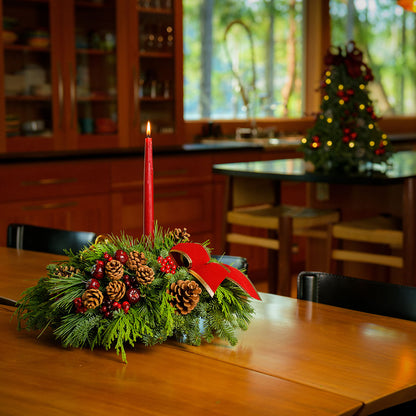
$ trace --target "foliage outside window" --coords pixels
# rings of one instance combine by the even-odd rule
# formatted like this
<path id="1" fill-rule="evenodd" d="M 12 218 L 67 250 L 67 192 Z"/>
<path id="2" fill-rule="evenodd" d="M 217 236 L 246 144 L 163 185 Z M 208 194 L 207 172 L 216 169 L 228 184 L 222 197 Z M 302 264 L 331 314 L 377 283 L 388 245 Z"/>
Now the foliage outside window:
<path id="1" fill-rule="evenodd" d="M 372 69 L 375 79 L 369 86 L 371 97 L 378 113 L 383 116 L 400 115 L 412 115 L 416 113 L 416 32 L 415 28 L 416 14 L 408 12 L 391 0 L 330 0 L 331 32 L 331 44 L 336 45 L 342 45 L 353 39 L 364 54 L 364 60 Z"/>
<path id="2" fill-rule="evenodd" d="M 302 38 L 303 0 L 183 0 L 184 18 L 184 116 L 186 120 L 212 119 L 216 120 L 281 117 L 297 118 L 303 116 L 302 107 L 302 70 L 307 70 L 309 63 L 304 60 Z M 382 116 L 416 115 L 416 14 L 404 11 L 394 0 L 329 0 L 330 14 L 331 44 L 338 46 L 353 40 L 364 53 L 364 60 L 373 70 L 375 80 L 368 86 L 377 113 Z M 248 28 L 253 41 L 256 90 L 253 90 L 250 41 L 246 28 Z M 243 88 L 243 94 L 236 75 L 240 77 Z M 318 81 L 308 88 L 319 88 Z M 231 61 L 238 70 L 233 74 Z M 223 35 L 229 28 L 226 43 Z M 249 106 L 245 106 L 244 95 Z"/>
<path id="3" fill-rule="evenodd" d="M 298 117 L 302 115 L 301 91 L 302 51 L 302 0 L 184 0 L 184 105 L 185 119 L 191 120 L 203 118 L 224 119 L 275 117 Z"/>

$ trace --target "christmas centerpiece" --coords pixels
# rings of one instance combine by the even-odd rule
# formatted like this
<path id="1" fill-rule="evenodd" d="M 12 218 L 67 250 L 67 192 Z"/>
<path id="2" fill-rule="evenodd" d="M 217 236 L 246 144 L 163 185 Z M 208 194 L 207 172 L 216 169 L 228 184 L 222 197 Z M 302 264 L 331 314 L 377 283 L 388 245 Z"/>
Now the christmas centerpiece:
<path id="1" fill-rule="evenodd" d="M 380 129 L 377 123 L 379 119 L 376 115 L 367 89 L 368 83 L 374 79 L 371 69 L 363 62 L 363 55 L 352 40 L 344 48 L 338 47 L 334 52 L 331 47 L 324 58 L 325 68 L 320 88 L 322 93 L 321 110 L 318 114 L 314 125 L 302 140 L 301 149 L 304 153 L 305 161 L 310 162 L 318 173 L 327 171 L 352 173 L 357 172 L 360 166 L 367 162 L 383 164 L 387 168 L 389 159 L 393 151 L 392 146 L 386 135 Z"/>
<path id="2" fill-rule="evenodd" d="M 114 348 L 126 362 L 126 345 L 133 346 L 139 342 L 149 346 L 161 343 L 172 337 L 179 341 L 198 346 L 203 340 L 210 342 L 216 336 L 226 340 L 232 345 L 237 343 L 236 330 L 246 329 L 254 313 L 249 296 L 260 300 L 258 293 L 246 275 L 241 271 L 211 258 L 208 243 L 194 243 L 186 229 L 163 230 L 154 226 L 153 213 L 153 168 L 151 142 L 147 136 L 145 151 L 144 192 L 144 234 L 138 239 L 124 234 L 99 236 L 96 241 L 78 252 L 66 251 L 67 259 L 47 265 L 47 276 L 41 278 L 36 286 L 27 289 L 23 294 L 16 312 L 20 328 L 43 331 L 49 327 L 64 347 Z"/>

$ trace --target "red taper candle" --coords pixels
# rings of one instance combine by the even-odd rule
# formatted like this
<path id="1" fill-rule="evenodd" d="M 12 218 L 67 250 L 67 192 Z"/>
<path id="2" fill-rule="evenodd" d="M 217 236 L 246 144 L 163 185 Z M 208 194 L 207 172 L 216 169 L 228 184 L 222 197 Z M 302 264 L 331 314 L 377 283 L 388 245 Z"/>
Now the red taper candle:
<path id="1" fill-rule="evenodd" d="M 143 222 L 144 234 L 149 237 L 153 238 L 154 234 L 154 197 L 153 174 L 153 158 L 152 141 L 151 134 L 150 123 L 148 120 L 147 125 L 145 143 L 144 173 L 144 181 L 143 204 L 144 209 L 143 214 Z"/>

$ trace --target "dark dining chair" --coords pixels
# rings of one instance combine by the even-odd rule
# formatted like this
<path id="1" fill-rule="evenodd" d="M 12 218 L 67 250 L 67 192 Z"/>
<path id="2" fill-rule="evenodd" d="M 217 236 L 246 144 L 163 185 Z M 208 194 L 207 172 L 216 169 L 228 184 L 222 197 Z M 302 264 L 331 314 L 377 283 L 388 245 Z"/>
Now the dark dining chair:
<path id="1" fill-rule="evenodd" d="M 87 246 L 95 240 L 96 236 L 95 232 L 81 231 L 73 231 L 23 224 L 11 223 L 7 229 L 7 247 L 57 254 L 64 254 L 64 249 L 70 250 L 76 252 Z"/>
<path id="2" fill-rule="evenodd" d="M 298 275 L 297 284 L 297 298 L 300 299 L 370 313 L 409 320 L 416 321 L 416 287 L 405 286 L 401 285 L 356 278 L 328 273 L 303 271 Z"/>
<path id="3" fill-rule="evenodd" d="M 247 259 L 243 257 L 238 256 L 224 255 L 211 255 L 211 259 L 212 258 L 220 262 L 233 267 L 239 270 L 243 270 L 246 274 L 247 273 L 248 265 Z"/>

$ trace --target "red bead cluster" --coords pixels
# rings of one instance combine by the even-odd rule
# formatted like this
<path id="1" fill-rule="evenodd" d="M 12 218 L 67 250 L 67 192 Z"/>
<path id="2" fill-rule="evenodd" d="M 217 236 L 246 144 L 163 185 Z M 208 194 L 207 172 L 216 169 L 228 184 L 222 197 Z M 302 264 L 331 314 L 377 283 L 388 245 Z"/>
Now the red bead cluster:
<path id="1" fill-rule="evenodd" d="M 111 318 L 113 312 L 122 309 L 126 314 L 132 305 L 137 303 L 140 299 L 140 292 L 138 288 L 138 284 L 134 276 L 124 274 L 123 281 L 127 289 L 122 301 L 118 302 L 119 301 L 112 300 L 105 296 L 104 300 L 100 308 L 101 313 L 107 318 Z M 99 289 L 101 285 L 100 280 L 104 278 L 105 274 L 105 264 L 113 260 L 117 260 L 124 265 L 128 259 L 127 253 L 122 250 L 117 250 L 113 257 L 108 253 L 103 254 L 104 260 L 97 260 L 91 271 L 92 278 L 86 282 L 86 289 Z M 87 309 L 83 304 L 80 296 L 73 301 L 77 313 L 85 313 Z"/>
<path id="2" fill-rule="evenodd" d="M 123 309 L 124 313 L 128 313 L 129 310 L 131 305 L 128 301 L 124 301 L 121 303 L 117 301 L 113 301 L 109 299 L 105 299 L 102 304 L 100 310 L 102 314 L 103 314 L 105 318 L 111 318 L 113 312 L 119 310 Z"/>
<path id="3" fill-rule="evenodd" d="M 366 108 L 367 113 L 369 114 L 372 120 L 378 120 L 378 117 L 375 115 L 374 110 L 372 106 L 370 106 Z"/>
<path id="4" fill-rule="evenodd" d="M 75 306 L 76 312 L 79 313 L 83 313 L 87 311 L 87 308 L 84 306 L 83 305 L 81 297 L 76 297 L 73 302 Z"/>
<path id="5" fill-rule="evenodd" d="M 344 128 L 343 131 L 344 135 L 342 139 L 344 143 L 348 143 L 352 141 L 355 141 L 357 137 L 357 133 L 353 131 L 352 132 L 350 128 Z"/>
<path id="6" fill-rule="evenodd" d="M 384 140 L 380 140 L 379 145 L 379 147 L 375 149 L 375 154 L 377 155 L 381 155 L 385 153 L 386 152 L 385 145 L 383 141 Z"/>
<path id="7" fill-rule="evenodd" d="M 320 137 L 316 135 L 312 137 L 312 143 L 309 145 L 314 149 L 319 149 L 317 148 L 321 147 L 322 143 L 321 144 Z"/>
<path id="8" fill-rule="evenodd" d="M 345 103 L 349 101 L 350 97 L 352 97 L 354 94 L 354 90 L 350 88 L 345 91 L 344 90 L 340 90 L 337 92 L 337 96 L 345 102 Z"/>
<path id="9" fill-rule="evenodd" d="M 176 273 L 177 265 L 173 259 L 169 256 L 168 256 L 165 258 L 159 256 L 158 259 L 159 264 L 161 264 L 161 266 L 160 270 L 165 273 L 169 273 L 174 274 Z"/>

